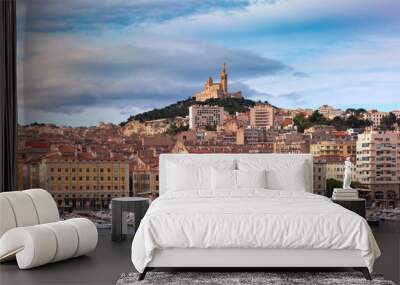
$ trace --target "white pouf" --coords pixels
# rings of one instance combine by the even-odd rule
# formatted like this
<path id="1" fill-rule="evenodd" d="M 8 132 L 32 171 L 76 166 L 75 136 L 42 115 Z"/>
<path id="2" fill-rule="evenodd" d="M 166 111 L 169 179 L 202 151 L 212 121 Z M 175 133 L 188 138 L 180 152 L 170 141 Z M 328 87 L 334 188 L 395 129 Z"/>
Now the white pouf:
<path id="1" fill-rule="evenodd" d="M 51 196 L 47 191 L 40 189 L 31 189 L 31 190 L 0 193 L 0 261 L 4 261 L 16 258 L 18 265 L 20 269 L 26 269 L 83 255 L 93 251 L 96 247 L 98 239 L 98 233 L 96 227 L 90 220 L 83 218 L 77 218 L 64 221 L 59 221 L 59 215 L 55 202 Z"/>

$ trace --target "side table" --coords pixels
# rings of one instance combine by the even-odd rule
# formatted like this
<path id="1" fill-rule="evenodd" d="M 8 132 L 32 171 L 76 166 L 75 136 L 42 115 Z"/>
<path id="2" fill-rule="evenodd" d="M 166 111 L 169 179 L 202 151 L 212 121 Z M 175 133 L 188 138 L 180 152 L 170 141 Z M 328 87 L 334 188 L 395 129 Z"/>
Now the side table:
<path id="1" fill-rule="evenodd" d="M 354 212 L 358 214 L 364 218 L 366 217 L 366 200 L 364 199 L 359 198 L 357 199 L 342 199 L 338 200 L 336 199 L 332 199 L 333 202 L 338 204 L 345 208 Z"/>
<path id="2" fill-rule="evenodd" d="M 111 233 L 112 241 L 123 241 L 126 237 L 127 231 L 127 227 L 126 214 L 129 212 L 134 213 L 135 227 L 135 233 L 138 228 L 140 223 L 140 222 L 144 216 L 149 206 L 149 199 L 140 197 L 122 197 L 118 198 L 113 198 L 111 204 L 112 202 L 112 226 Z"/>

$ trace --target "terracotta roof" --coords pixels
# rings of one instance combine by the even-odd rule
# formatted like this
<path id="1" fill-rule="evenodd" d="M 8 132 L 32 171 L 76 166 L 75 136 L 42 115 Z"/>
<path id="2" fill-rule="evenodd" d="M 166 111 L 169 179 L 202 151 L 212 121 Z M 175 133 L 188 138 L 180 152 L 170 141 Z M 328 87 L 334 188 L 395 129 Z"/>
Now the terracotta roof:
<path id="1" fill-rule="evenodd" d="M 50 143 L 46 142 L 36 141 L 26 141 L 25 143 L 25 147 L 30 148 L 50 148 Z"/>

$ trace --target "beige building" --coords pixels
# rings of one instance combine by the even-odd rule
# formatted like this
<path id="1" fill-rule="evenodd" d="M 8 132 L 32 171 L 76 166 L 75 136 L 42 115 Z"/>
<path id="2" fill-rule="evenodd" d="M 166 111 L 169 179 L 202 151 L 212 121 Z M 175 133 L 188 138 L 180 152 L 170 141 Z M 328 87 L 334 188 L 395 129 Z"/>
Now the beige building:
<path id="1" fill-rule="evenodd" d="M 318 112 L 324 116 L 325 118 L 332 119 L 343 114 L 343 111 L 340 109 L 336 109 L 331 106 L 325 104 L 318 108 Z"/>
<path id="2" fill-rule="evenodd" d="M 357 146 L 357 170 L 358 180 L 372 190 L 372 195 L 370 198 L 375 201 L 378 206 L 385 207 L 394 207 L 399 206 L 400 192 L 400 131 L 379 131 L 369 130 L 362 134 L 358 135 Z"/>
<path id="3" fill-rule="evenodd" d="M 309 136 L 300 133 L 294 132 L 288 132 L 290 133 L 285 133 L 275 136 L 273 144 L 274 149 L 274 153 L 309 153 L 310 151 L 310 147 Z"/>
<path id="4" fill-rule="evenodd" d="M 39 164 L 39 172 L 40 186 L 50 192 L 56 201 L 58 206 L 64 208 L 107 208 L 110 202 L 113 197 L 129 196 L 129 166 L 127 161 L 119 160 L 100 160 L 91 158 L 75 157 L 64 157 L 54 153 L 44 157 Z"/>
<path id="5" fill-rule="evenodd" d="M 344 161 L 342 162 L 327 162 L 326 167 L 326 179 L 333 179 L 341 181 L 343 181 L 344 177 Z M 358 181 L 357 171 L 356 168 L 356 164 L 353 163 L 352 168 L 352 181 Z"/>
<path id="6" fill-rule="evenodd" d="M 398 119 L 400 119 L 400 110 L 395 110 L 391 111 L 396 117 Z"/>
<path id="7" fill-rule="evenodd" d="M 217 126 L 221 126 L 224 122 L 224 108 L 219 106 L 199 105 L 194 105 L 189 108 L 189 129 L 195 129 L 204 128 L 208 126 L 216 127 Z"/>
<path id="8" fill-rule="evenodd" d="M 319 157 L 324 156 L 346 157 L 356 157 L 356 140 L 342 140 L 338 141 L 334 140 L 331 141 L 321 141 L 314 143 L 310 144 L 310 153 L 314 155 Z"/>
<path id="9" fill-rule="evenodd" d="M 366 114 L 365 112 L 363 117 L 366 121 L 367 120 L 371 121 L 374 127 L 378 127 L 381 123 L 382 118 L 388 115 L 388 113 L 387 112 L 383 112 L 376 110 L 369 110 Z"/>
<path id="10" fill-rule="evenodd" d="M 274 108 L 270 105 L 269 104 L 257 103 L 256 105 L 250 108 L 250 123 L 251 127 L 258 128 L 270 128 L 273 126 L 274 120 Z"/>
<path id="11" fill-rule="evenodd" d="M 272 143 L 273 141 L 272 137 L 268 136 L 267 132 L 265 128 L 253 128 L 249 126 L 250 127 L 243 128 L 239 128 L 237 132 L 236 133 L 236 144 L 239 145 L 255 145 L 265 143 Z"/>
<path id="12" fill-rule="evenodd" d="M 159 173 L 158 169 L 134 169 L 132 172 L 132 176 L 133 192 L 134 196 L 149 197 L 154 197 L 158 196 L 159 190 Z"/>
<path id="13" fill-rule="evenodd" d="M 212 77 L 210 76 L 204 85 L 204 87 L 203 91 L 199 92 L 200 93 L 195 94 L 196 101 L 200 101 L 203 102 L 210 99 L 218 99 L 231 97 L 234 98 L 242 98 L 241 92 L 229 93 L 228 92 L 228 74 L 226 70 L 226 65 L 224 64 L 222 69 L 220 73 L 220 81 L 221 82 L 217 83 L 214 82 Z"/>

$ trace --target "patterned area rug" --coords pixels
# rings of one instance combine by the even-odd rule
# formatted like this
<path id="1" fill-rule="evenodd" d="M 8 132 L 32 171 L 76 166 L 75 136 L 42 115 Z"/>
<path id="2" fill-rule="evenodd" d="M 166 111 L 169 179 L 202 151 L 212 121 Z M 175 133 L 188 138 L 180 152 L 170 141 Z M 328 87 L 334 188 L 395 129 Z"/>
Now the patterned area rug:
<path id="1" fill-rule="evenodd" d="M 308 272 L 222 272 L 148 272 L 144 280 L 138 282 L 138 273 L 134 273 L 122 274 L 116 285 L 137 285 L 155 284 L 160 285 L 167 284 L 178 285 L 193 284 L 234 285 L 253 284 L 280 285 L 317 284 L 315 285 L 356 285 L 360 284 L 377 285 L 396 285 L 391 281 L 385 280 L 380 276 L 373 275 L 373 281 L 366 280 L 360 272 L 320 272 L 316 273 Z"/>

